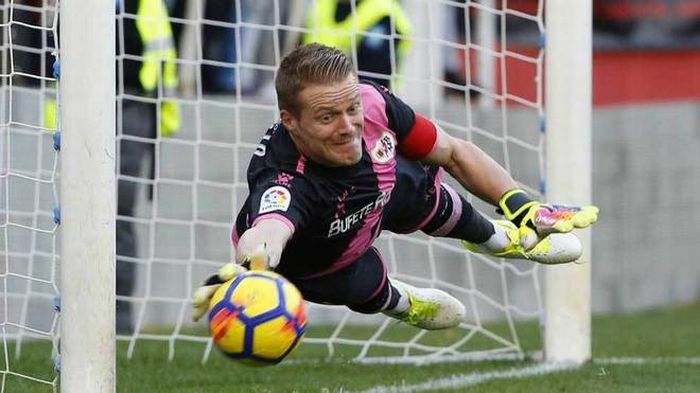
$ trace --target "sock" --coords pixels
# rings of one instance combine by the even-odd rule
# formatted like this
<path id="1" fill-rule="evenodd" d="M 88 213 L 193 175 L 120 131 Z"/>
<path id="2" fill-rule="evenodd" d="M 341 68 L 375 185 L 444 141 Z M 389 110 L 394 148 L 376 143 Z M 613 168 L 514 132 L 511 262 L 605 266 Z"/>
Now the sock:
<path id="1" fill-rule="evenodd" d="M 511 241 L 507 234 L 506 229 L 499 225 L 493 223 L 494 233 L 484 242 L 479 245 L 483 247 L 489 251 L 494 252 L 498 252 L 504 250 L 507 246 L 511 244 Z"/>
<path id="2" fill-rule="evenodd" d="M 391 303 L 394 303 L 393 299 L 388 308 L 383 312 L 390 314 L 400 314 L 408 310 L 410 306 L 410 299 L 408 294 L 402 286 L 395 285 L 391 282 L 392 291 L 392 295 L 396 296 L 396 301 L 392 308 Z"/>

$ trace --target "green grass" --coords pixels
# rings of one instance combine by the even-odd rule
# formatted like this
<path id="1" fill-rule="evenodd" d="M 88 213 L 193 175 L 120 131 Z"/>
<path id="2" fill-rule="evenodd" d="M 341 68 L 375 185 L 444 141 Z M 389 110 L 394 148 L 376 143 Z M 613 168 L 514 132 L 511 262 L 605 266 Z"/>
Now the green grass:
<path id="1" fill-rule="evenodd" d="M 324 362 L 317 346 L 304 346 L 295 354 L 294 361 L 273 367 L 253 368 L 241 366 L 215 352 L 205 366 L 200 363 L 203 351 L 203 344 L 178 342 L 174 361 L 166 361 L 167 343 L 139 341 L 133 359 L 126 360 L 126 343 L 120 343 L 118 358 L 118 392 L 323 392 L 355 391 L 382 385 L 396 386 L 418 384 L 434 379 L 528 367 L 535 363 L 513 361 L 435 364 L 421 367 L 396 365 L 356 365 L 347 361 L 355 352 L 348 348 L 337 361 Z M 430 390 L 438 392 L 700 392 L 700 364 L 689 365 L 668 363 L 636 365 L 613 365 L 593 362 L 574 370 L 518 379 L 496 379 L 472 386 L 448 390 Z M 663 358 L 700 356 L 700 303 L 631 315 L 596 317 L 593 322 L 593 352 L 595 358 L 631 357 Z M 10 369 L 51 379 L 52 362 L 46 356 L 50 345 L 33 344 L 24 347 L 19 361 L 10 356 Z M 5 382 L 5 392 L 52 392 L 51 386 L 28 382 L 9 376 Z M 540 347 L 535 323 L 523 323 L 521 340 L 526 350 Z M 371 332 L 360 329 L 352 333 L 357 338 L 365 338 Z M 410 332 L 398 327 L 391 334 L 393 338 Z M 453 340 L 447 331 L 444 336 L 435 336 L 431 340 Z M 322 334 L 317 331 L 310 331 L 310 336 Z M 0 367 L 5 368 L 4 360 L 0 360 Z"/>

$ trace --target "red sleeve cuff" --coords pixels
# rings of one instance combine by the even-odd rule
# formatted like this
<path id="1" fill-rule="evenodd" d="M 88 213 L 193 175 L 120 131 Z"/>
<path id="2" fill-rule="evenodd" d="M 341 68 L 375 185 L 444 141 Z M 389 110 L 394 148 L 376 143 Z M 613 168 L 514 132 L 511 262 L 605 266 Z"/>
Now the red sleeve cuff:
<path id="1" fill-rule="evenodd" d="M 437 139 L 437 127 L 428 119 L 416 113 L 415 118 L 415 122 L 405 138 L 399 144 L 398 149 L 400 154 L 405 157 L 412 160 L 421 160 L 430 154 L 434 149 Z"/>

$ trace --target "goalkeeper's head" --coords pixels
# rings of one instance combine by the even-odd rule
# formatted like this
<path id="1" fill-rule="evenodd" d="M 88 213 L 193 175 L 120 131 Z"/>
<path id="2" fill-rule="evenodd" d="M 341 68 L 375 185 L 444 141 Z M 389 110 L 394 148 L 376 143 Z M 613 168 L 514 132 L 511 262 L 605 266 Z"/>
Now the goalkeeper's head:
<path id="1" fill-rule="evenodd" d="M 339 49 L 315 43 L 311 43 L 297 48 L 284 57 L 277 72 L 275 84 L 280 112 L 282 121 L 300 152 L 309 159 L 323 165 L 335 167 L 356 164 L 362 158 L 362 133 L 364 121 L 360 99 L 360 90 L 354 65 L 348 56 Z"/>

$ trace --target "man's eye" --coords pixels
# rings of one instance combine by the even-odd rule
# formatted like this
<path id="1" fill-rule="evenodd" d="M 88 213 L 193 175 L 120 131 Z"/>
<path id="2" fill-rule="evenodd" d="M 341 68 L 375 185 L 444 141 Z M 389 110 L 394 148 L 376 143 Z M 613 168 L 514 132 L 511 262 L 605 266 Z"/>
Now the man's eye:
<path id="1" fill-rule="evenodd" d="M 330 122 L 333 118 L 334 117 L 330 114 L 326 114 L 321 117 L 321 121 L 325 123 Z"/>

